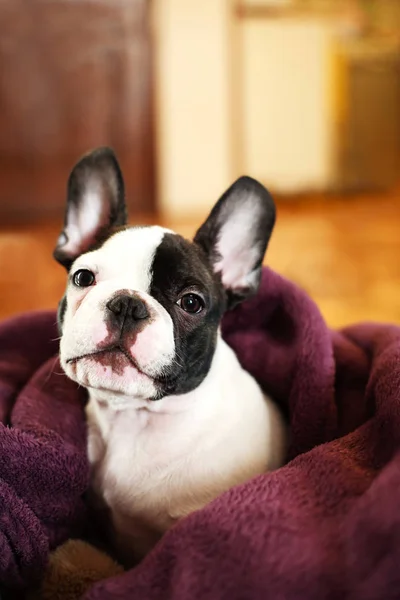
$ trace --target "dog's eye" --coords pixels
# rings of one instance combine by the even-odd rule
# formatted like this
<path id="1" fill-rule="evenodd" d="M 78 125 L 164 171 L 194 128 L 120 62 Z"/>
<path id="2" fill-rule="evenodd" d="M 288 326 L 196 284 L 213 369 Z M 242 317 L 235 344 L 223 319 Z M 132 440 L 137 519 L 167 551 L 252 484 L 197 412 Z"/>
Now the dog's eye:
<path id="1" fill-rule="evenodd" d="M 95 276 L 92 271 L 91 271 L 87 269 L 80 269 L 74 274 L 73 279 L 73 283 L 78 287 L 88 287 L 92 285 L 95 281 Z"/>
<path id="2" fill-rule="evenodd" d="M 204 306 L 204 302 L 202 298 L 194 293 L 189 293 L 184 295 L 179 299 L 177 303 L 184 311 L 188 313 L 195 314 L 199 313 L 203 310 Z"/>

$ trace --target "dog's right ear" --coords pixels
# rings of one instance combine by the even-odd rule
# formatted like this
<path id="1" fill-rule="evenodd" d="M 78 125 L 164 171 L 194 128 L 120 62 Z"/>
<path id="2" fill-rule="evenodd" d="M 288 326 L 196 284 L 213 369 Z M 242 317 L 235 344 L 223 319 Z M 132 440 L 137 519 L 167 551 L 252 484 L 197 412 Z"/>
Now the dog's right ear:
<path id="1" fill-rule="evenodd" d="M 64 227 L 58 239 L 53 255 L 58 262 L 69 269 L 76 258 L 89 250 L 106 237 L 110 230 L 116 227 L 125 225 L 127 221 L 123 178 L 115 153 L 109 148 L 103 146 L 82 157 L 74 167 L 69 177 L 67 189 L 67 204 L 64 222 Z"/>

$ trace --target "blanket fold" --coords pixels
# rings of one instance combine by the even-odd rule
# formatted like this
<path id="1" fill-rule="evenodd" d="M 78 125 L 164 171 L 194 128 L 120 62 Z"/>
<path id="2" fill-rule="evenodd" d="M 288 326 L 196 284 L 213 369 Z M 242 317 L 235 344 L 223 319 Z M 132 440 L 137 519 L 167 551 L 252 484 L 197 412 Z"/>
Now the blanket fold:
<path id="1" fill-rule="evenodd" d="M 291 425 L 291 442 L 288 464 L 275 472 L 267 473 L 231 490 L 176 525 L 138 567 L 95 584 L 85 595 L 85 600 L 98 600 L 130 598 L 152 600 L 248 599 L 254 600 L 390 599 L 400 598 L 400 365 L 400 327 L 376 324 L 360 325 L 330 332 L 315 305 L 301 289 L 265 268 L 259 295 L 226 315 L 222 327 L 223 336 L 236 351 L 241 362 L 285 410 Z M 49 550 L 71 536 L 81 534 L 90 517 L 82 499 L 88 483 L 88 469 L 85 453 L 84 392 L 64 377 L 57 359 L 55 316 L 52 312 L 18 316 L 0 326 L 0 463 L 0 582 L 16 588 L 32 585 L 43 573 Z"/>
<path id="2" fill-rule="evenodd" d="M 24 587 L 35 582 L 42 574 L 49 550 L 82 528 L 85 512 L 82 496 L 88 485 L 88 467 L 85 453 L 84 394 L 62 374 L 55 352 L 58 346 L 51 341 L 55 336 L 55 316 L 53 312 L 24 315 L 7 322 L 0 328 L 0 413 L 3 417 L 3 425 L 0 424 L 0 582 L 7 586 Z"/>

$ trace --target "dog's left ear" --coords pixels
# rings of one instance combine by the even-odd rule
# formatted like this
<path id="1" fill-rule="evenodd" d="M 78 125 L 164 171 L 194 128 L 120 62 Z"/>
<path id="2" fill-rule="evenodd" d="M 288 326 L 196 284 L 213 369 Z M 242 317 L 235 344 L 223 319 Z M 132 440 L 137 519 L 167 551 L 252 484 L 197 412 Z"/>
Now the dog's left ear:
<path id="1" fill-rule="evenodd" d="M 229 308 L 256 293 L 260 283 L 262 263 L 269 240 L 274 226 L 276 213 L 274 201 L 268 191 L 257 181 L 249 177 L 241 177 L 225 192 L 214 207 L 206 221 L 200 228 L 196 234 L 194 242 L 200 245 L 207 254 L 215 272 L 220 274 L 221 280 L 227 294 Z"/>
<path id="2" fill-rule="evenodd" d="M 123 177 L 116 157 L 112 149 L 105 147 L 101 147 L 83 156 L 74 167 L 69 177 L 67 189 L 67 203 L 63 230 L 59 237 L 53 254 L 55 259 L 68 269 L 78 256 L 90 250 L 97 243 L 106 237 L 112 228 L 125 225 L 127 221 Z"/>

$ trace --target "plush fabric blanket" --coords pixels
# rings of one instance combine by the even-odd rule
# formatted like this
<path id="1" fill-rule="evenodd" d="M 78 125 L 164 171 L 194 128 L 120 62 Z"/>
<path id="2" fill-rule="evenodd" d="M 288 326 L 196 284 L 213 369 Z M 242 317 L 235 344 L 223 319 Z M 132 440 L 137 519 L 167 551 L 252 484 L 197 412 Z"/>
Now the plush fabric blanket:
<path id="1" fill-rule="evenodd" d="M 287 465 L 276 472 L 265 474 L 224 494 L 208 506 L 177 524 L 137 568 L 95 584 L 86 595 L 85 600 L 125 599 L 170 600 L 251 600 L 396 599 L 400 598 L 400 328 L 379 324 L 358 325 L 339 332 L 330 332 L 312 301 L 294 285 L 266 268 L 258 296 L 224 317 L 223 336 L 238 354 L 241 362 L 283 407 L 291 423 L 291 442 Z M 82 535 L 89 516 L 83 498 L 88 482 L 88 468 L 85 454 L 84 391 L 64 378 L 56 357 L 58 346 L 54 312 L 25 314 L 0 325 L 0 454 L 0 583 L 14 589 L 32 586 L 43 574 L 49 551 L 68 538 Z"/>

